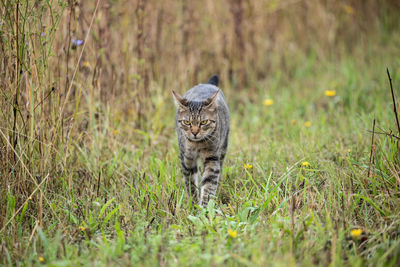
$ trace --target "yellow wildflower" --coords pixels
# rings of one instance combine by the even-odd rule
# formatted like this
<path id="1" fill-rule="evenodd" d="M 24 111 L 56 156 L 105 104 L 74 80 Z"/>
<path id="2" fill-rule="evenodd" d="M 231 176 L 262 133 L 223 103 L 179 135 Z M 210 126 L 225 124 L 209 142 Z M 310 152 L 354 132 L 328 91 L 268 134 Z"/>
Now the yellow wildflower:
<path id="1" fill-rule="evenodd" d="M 362 233 L 363 232 L 362 229 L 355 229 L 351 230 L 351 237 L 356 238 L 358 238 Z"/>
<path id="2" fill-rule="evenodd" d="M 310 163 L 306 161 L 304 161 L 303 163 L 302 161 L 302 166 L 306 167 L 310 166 Z"/>
<path id="3" fill-rule="evenodd" d="M 84 230 L 85 232 L 85 227 L 81 226 L 77 228 L 79 229 L 79 230 L 83 232 Z"/>
<path id="4" fill-rule="evenodd" d="M 273 105 L 274 101 L 271 99 L 266 99 L 263 101 L 263 105 L 268 106 L 269 106 Z"/>
<path id="5" fill-rule="evenodd" d="M 310 121 L 306 121 L 304 124 L 305 127 L 310 127 L 311 126 L 311 122 Z"/>
<path id="6" fill-rule="evenodd" d="M 336 91 L 334 90 L 326 90 L 325 93 L 325 95 L 331 97 L 336 95 Z"/>
<path id="7" fill-rule="evenodd" d="M 237 236 L 237 232 L 238 231 L 229 229 L 227 230 L 229 235 L 233 238 L 236 238 Z"/>
<path id="8" fill-rule="evenodd" d="M 253 165 L 249 164 L 244 164 L 244 168 L 247 170 L 251 169 L 252 167 L 253 169 Z"/>
<path id="9" fill-rule="evenodd" d="M 89 61 L 85 61 L 83 64 L 83 66 L 88 68 L 89 66 L 90 68 L 90 64 Z"/>
<path id="10" fill-rule="evenodd" d="M 351 149 L 348 149 L 347 152 L 350 153 L 351 151 Z"/>
<path id="11" fill-rule="evenodd" d="M 297 124 L 297 120 L 295 119 L 294 118 L 291 122 L 292 125 L 296 125 Z"/>
<path id="12" fill-rule="evenodd" d="M 118 130 L 116 129 L 113 130 L 113 135 L 116 136 L 118 134 Z"/>
<path id="13" fill-rule="evenodd" d="M 343 7 L 346 13 L 350 14 L 354 14 L 355 12 L 354 8 L 352 6 L 348 5 L 344 5 Z"/>
<path id="14" fill-rule="evenodd" d="M 44 261 L 45 263 L 45 261 L 44 257 L 41 257 L 40 255 L 39 260 L 39 261 L 43 263 Z"/>

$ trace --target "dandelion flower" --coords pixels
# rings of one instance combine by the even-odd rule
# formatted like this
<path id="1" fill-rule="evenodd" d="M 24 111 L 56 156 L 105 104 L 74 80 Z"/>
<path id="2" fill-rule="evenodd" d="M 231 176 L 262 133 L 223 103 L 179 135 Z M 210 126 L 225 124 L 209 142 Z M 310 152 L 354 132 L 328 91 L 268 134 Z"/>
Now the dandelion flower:
<path id="1" fill-rule="evenodd" d="M 238 231 L 229 229 L 227 230 L 229 235 L 233 238 L 236 238 L 237 236 L 237 232 Z"/>
<path id="2" fill-rule="evenodd" d="M 326 96 L 332 97 L 336 95 L 336 91 L 334 90 L 326 90 L 325 93 Z"/>
<path id="3" fill-rule="evenodd" d="M 304 124 L 305 127 L 310 127 L 311 126 L 311 122 L 310 121 L 306 121 Z"/>
<path id="4" fill-rule="evenodd" d="M 294 118 L 291 122 L 292 125 L 296 125 L 297 124 L 297 120 L 295 119 Z"/>
<path id="5" fill-rule="evenodd" d="M 302 161 L 302 166 L 307 167 L 311 166 L 310 165 L 310 163 L 306 161 L 304 161 L 303 163 Z"/>
<path id="6" fill-rule="evenodd" d="M 273 105 L 274 101 L 271 99 L 266 99 L 263 101 L 263 105 L 265 106 L 269 106 Z"/>
<path id="7" fill-rule="evenodd" d="M 247 170 L 251 169 L 252 167 L 253 169 L 253 165 L 249 164 L 244 164 L 244 168 Z"/>
<path id="8" fill-rule="evenodd" d="M 39 261 L 43 263 L 45 261 L 44 257 L 41 257 L 40 255 L 39 260 Z"/>
<path id="9" fill-rule="evenodd" d="M 356 238 L 358 238 L 362 233 L 363 232 L 362 229 L 352 229 L 350 235 L 351 233 L 351 237 Z"/>

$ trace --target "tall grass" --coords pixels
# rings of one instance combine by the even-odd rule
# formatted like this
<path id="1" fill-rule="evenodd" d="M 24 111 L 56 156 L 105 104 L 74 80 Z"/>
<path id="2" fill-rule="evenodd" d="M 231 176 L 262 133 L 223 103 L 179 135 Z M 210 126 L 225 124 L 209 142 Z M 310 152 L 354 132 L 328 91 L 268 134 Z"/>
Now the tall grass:
<path id="1" fill-rule="evenodd" d="M 332 1 L 158 1 L 21 1 L 1 1 L 0 49 L 1 53 L 0 182 L 0 263 L 6 265 L 26 265 L 46 263 L 58 265 L 96 264 L 191 265 L 328 265 L 398 265 L 400 248 L 399 233 L 399 155 L 397 141 L 376 133 L 374 159 L 370 161 L 372 120 L 376 117 L 376 129 L 396 132 L 389 86 L 385 71 L 387 66 L 391 71 L 396 96 L 400 77 L 399 44 L 399 4 L 395 1 L 351 1 L 344 3 Z M 203 210 L 193 207 L 184 192 L 179 166 L 174 125 L 174 109 L 170 94 L 171 89 L 182 92 L 198 82 L 204 82 L 212 73 L 218 73 L 232 113 L 232 131 L 229 151 L 217 200 Z M 351 235 L 353 229 L 362 229 L 361 236 Z M 325 90 L 335 90 L 335 96 L 325 96 Z M 262 105 L 265 99 L 273 99 L 272 105 Z"/>

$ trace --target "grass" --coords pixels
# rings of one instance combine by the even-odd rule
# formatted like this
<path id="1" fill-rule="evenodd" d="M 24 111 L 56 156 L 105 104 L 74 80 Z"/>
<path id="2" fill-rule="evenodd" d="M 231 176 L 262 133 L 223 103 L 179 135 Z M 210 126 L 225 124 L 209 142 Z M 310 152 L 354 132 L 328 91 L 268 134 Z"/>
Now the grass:
<path id="1" fill-rule="evenodd" d="M 135 265 L 202 266 L 206 265 L 259 266 L 325 265 L 340 266 L 397 266 L 400 261 L 400 189 L 398 144 L 385 135 L 375 135 L 375 162 L 370 166 L 371 133 L 373 118 L 377 120 L 377 129 L 396 131 L 386 67 L 390 68 L 396 94 L 400 84 L 399 36 L 395 30 L 371 34 L 369 41 L 375 41 L 374 45 L 356 44 L 350 52 L 330 51 L 338 57 L 320 58 L 312 48 L 309 52 L 290 51 L 283 55 L 271 55 L 272 69 L 267 76 L 252 80 L 242 89 L 222 75 L 221 88 L 226 96 L 231 113 L 231 132 L 229 148 L 217 197 L 204 210 L 193 206 L 185 194 L 179 165 L 178 150 L 174 127 L 174 107 L 171 94 L 160 81 L 152 81 L 142 120 L 138 124 L 136 107 L 131 107 L 126 99 L 138 96 L 134 93 L 102 95 L 94 71 L 87 66 L 79 67 L 76 78 L 65 88 L 72 88 L 70 98 L 66 100 L 67 91 L 61 92 L 60 81 L 50 73 L 49 64 L 53 45 L 31 48 L 45 37 L 52 41 L 62 15 L 52 14 L 53 27 L 43 37 L 40 29 L 27 27 L 31 37 L 29 48 L 21 48 L 21 54 L 27 58 L 22 69 L 30 74 L 13 80 L 12 75 L 2 73 L 2 83 L 21 90 L 18 106 L 13 101 L 14 91 L 4 90 L 1 98 L 0 151 L 2 181 L 1 196 L 0 265 L 40 265 L 61 266 L 90 265 Z M 168 87 L 177 86 L 172 75 L 164 74 Z M 78 58 L 81 47 L 75 47 L 70 58 Z M 13 129 L 13 109 L 20 114 Z M 88 42 L 88 57 L 97 51 Z M 325 96 L 325 90 L 335 90 L 335 96 Z M 351 235 L 354 229 L 362 229 L 361 236 Z M 64 69 L 67 63 L 63 62 L 54 68 Z M 273 100 L 272 105 L 263 105 L 265 99 Z M 65 116 L 58 115 L 65 103 Z M 13 52 L 11 40 L 5 47 Z M 282 68 L 281 58 L 290 65 Z M 28 51 L 36 51 L 37 55 L 28 56 Z M 60 5 L 61 14 L 68 7 Z M 107 57 L 106 52 L 100 50 L 101 57 Z M 183 87 L 176 90 L 182 92 L 190 88 Z M 9 33 L 2 31 L 2 39 Z M 30 81 L 23 86 L 22 79 Z"/>
<path id="2" fill-rule="evenodd" d="M 262 100 L 265 95 L 274 99 L 274 104 L 267 107 L 262 105 L 262 101 L 238 103 L 230 106 L 232 114 L 232 131 L 229 151 L 217 200 L 201 211 L 191 206 L 184 192 L 179 166 L 177 146 L 173 130 L 173 103 L 167 100 L 159 104 L 163 117 L 154 116 L 147 132 L 134 131 L 126 121 L 117 123 L 110 106 L 104 110 L 104 115 L 89 122 L 85 146 L 79 145 L 80 139 L 70 141 L 66 161 L 71 168 L 63 175 L 52 174 L 48 179 L 59 179 L 57 188 L 48 188 L 45 182 L 41 187 L 49 202 L 40 194 L 35 194 L 3 232 L 3 263 L 39 264 L 41 256 L 46 263 L 58 265 L 96 264 L 189 265 L 227 264 L 232 265 L 285 265 L 334 264 L 364 265 L 367 261 L 374 265 L 397 265 L 400 248 L 398 235 L 399 217 L 399 182 L 395 175 L 394 159 L 398 158 L 396 146 L 385 137 L 378 137 L 374 175 L 367 177 L 371 122 L 375 115 L 381 128 L 393 127 L 388 85 L 385 78 L 384 65 L 376 64 L 372 70 L 364 68 L 368 75 L 361 74 L 356 67 L 346 61 L 338 63 L 338 69 L 345 69 L 337 78 L 328 82 L 330 77 L 319 77 L 311 71 L 295 84 L 268 92 L 263 87 L 269 83 L 259 83 L 258 99 Z M 325 86 L 313 91 L 307 86 L 309 79 L 318 84 L 335 84 L 337 96 L 329 97 L 324 95 Z M 31 201 L 42 201 L 47 208 L 43 212 L 43 229 L 37 223 Z M 7 196 L 8 218 L 15 214 L 15 195 L 10 191 Z M 349 237 L 352 228 L 361 228 L 365 234 L 363 241 Z M 228 229 L 238 231 L 235 239 L 229 235 Z M 375 75 L 378 81 L 371 86 L 371 77 Z M 305 127 L 304 121 L 311 121 L 311 126 Z M 247 171 L 243 164 L 253 164 Z M 310 166 L 301 166 L 306 160 Z"/>

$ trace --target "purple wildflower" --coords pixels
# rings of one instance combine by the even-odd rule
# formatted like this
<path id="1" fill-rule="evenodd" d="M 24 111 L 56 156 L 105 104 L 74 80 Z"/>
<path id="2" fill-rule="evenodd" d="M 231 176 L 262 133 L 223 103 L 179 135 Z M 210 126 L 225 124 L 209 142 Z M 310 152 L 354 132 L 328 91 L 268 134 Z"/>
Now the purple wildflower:
<path id="1" fill-rule="evenodd" d="M 46 34 L 47 33 L 43 32 L 42 31 L 41 36 L 45 36 Z"/>
<path id="2" fill-rule="evenodd" d="M 72 40 L 73 44 L 73 45 L 78 46 L 82 45 L 83 44 L 83 40 L 75 39 Z"/>

